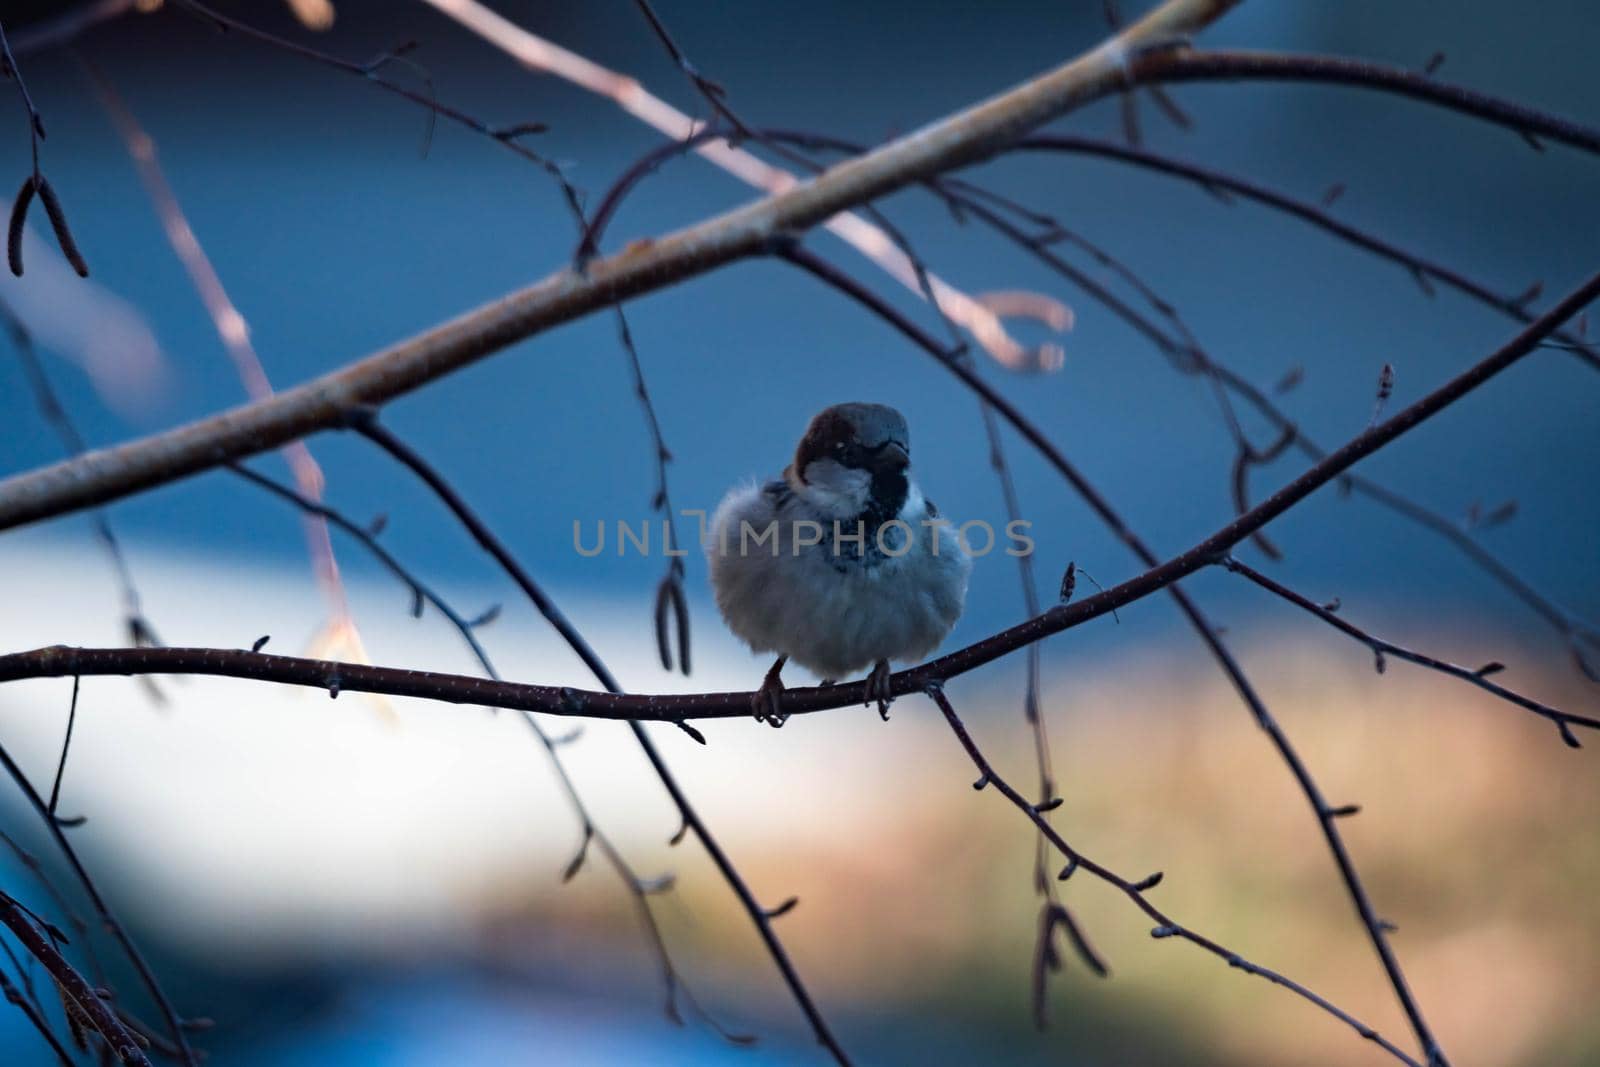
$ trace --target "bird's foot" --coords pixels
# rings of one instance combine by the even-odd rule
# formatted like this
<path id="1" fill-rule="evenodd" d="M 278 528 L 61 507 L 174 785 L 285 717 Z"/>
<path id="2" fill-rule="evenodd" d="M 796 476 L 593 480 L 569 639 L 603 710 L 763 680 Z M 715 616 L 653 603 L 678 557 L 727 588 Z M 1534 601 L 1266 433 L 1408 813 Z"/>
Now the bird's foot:
<path id="1" fill-rule="evenodd" d="M 888 721 L 888 710 L 893 699 L 890 682 L 892 673 L 888 660 L 879 660 L 874 666 L 866 681 L 866 697 L 868 702 L 876 701 L 880 715 L 884 721 Z"/>
<path id="2" fill-rule="evenodd" d="M 781 727 L 789 715 L 781 710 L 780 698 L 785 689 L 780 677 L 781 671 L 787 660 L 787 656 L 780 656 L 766 674 L 761 686 L 752 696 L 751 707 L 757 722 L 764 722 L 776 728 Z"/>

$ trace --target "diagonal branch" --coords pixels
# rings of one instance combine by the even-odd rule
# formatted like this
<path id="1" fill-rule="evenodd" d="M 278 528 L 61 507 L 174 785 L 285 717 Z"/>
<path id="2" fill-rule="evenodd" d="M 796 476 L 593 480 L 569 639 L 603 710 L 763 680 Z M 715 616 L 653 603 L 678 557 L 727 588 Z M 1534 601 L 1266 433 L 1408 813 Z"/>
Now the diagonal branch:
<path id="1" fill-rule="evenodd" d="M 1435 281 L 1525 324 L 1534 317 L 1520 297 L 1502 293 L 1448 265 L 1408 249 L 1370 231 L 1335 217 L 1329 210 L 1310 201 L 1296 198 L 1259 182 L 1148 149 L 1136 149 L 1109 140 L 1078 135 L 1043 134 L 1021 139 L 1013 150 L 1020 152 L 1060 152 L 1095 156 L 1188 180 L 1216 196 L 1235 195 L 1295 217 L 1348 243 L 1405 268 L 1417 278 L 1426 292 L 1432 292 L 1430 283 Z M 1565 328 L 1552 335 L 1567 344 L 1567 350 L 1592 367 L 1600 368 L 1600 355 L 1594 344 Z"/>
<path id="2" fill-rule="evenodd" d="M 617 680 L 584 637 L 461 496 L 428 462 L 369 414 L 364 412 L 350 422 L 354 429 L 414 473 L 438 497 L 485 552 L 490 555 L 571 648 L 609 694 L 619 696 L 623 692 Z M 742 906 L 818 1040 L 842 1067 L 849 1067 L 850 1058 L 831 1031 L 772 924 L 773 916 L 760 904 L 744 878 L 692 804 L 640 720 L 628 718 L 627 725 L 686 826 L 695 835 Z"/>
<path id="3" fill-rule="evenodd" d="M 522 718 L 544 749 L 562 791 L 579 824 L 582 837 L 577 856 L 569 870 L 575 874 L 591 841 L 597 846 L 630 895 L 662 974 L 666 997 L 665 1008 L 670 1019 L 680 1019 L 676 1004 L 681 995 L 722 1036 L 737 1043 L 741 1037 L 728 1031 L 707 1012 L 678 970 L 648 899 L 646 885 L 589 809 L 560 754 L 560 747 L 571 737 L 552 737 L 528 711 Z M 497 606 L 475 620 L 468 620 L 381 545 L 373 531 L 350 520 L 343 513 L 239 464 L 230 468 L 242 478 L 305 512 L 319 516 L 349 534 L 413 594 L 413 614 L 420 616 L 424 602 L 435 607 L 456 630 L 490 679 L 500 681 L 501 677 L 474 631 L 496 612 Z"/>
<path id="4" fill-rule="evenodd" d="M 994 154 L 1034 128 L 1118 88 L 1132 70 L 1172 63 L 1175 51 L 1151 46 L 1196 31 L 1221 15 L 1237 0 L 1168 0 L 1144 18 L 1094 50 L 1013 89 L 936 122 L 788 190 L 589 264 L 583 275 L 567 269 L 348 366 L 261 401 L 137 441 L 0 481 L 0 530 L 130 494 L 274 448 L 317 431 L 338 426 L 359 405 L 379 405 L 519 341 L 632 296 L 656 290 L 765 250 L 775 236 L 803 231 L 847 209 L 933 175 Z"/>
<path id="5" fill-rule="evenodd" d="M 1367 60 L 1311 54 L 1241 51 L 1186 51 L 1170 64 L 1143 66 L 1130 72 L 1130 81 L 1140 84 L 1199 81 L 1296 81 L 1353 86 L 1406 97 L 1503 126 L 1520 134 L 1534 149 L 1542 150 L 1541 139 L 1548 139 L 1591 154 L 1600 154 L 1600 129 L 1486 93 L 1434 80 L 1429 74 Z"/>
<path id="6" fill-rule="evenodd" d="M 175 257 L 179 260 L 250 400 L 259 401 L 274 396 L 274 388 L 250 338 L 250 326 L 229 295 L 210 258 L 190 224 L 162 166 L 156 144 L 103 71 L 80 52 L 77 58 L 84 74 L 128 154 Z M 302 517 L 314 577 L 326 597 L 331 614 L 327 632 L 354 632 L 354 624 L 327 525 L 321 516 L 308 512 Z M 319 501 L 325 488 L 325 475 L 303 439 L 285 444 L 281 452 L 302 495 Z"/>
<path id="7" fill-rule="evenodd" d="M 1501 699 L 1548 719 L 1556 725 L 1564 741 L 1571 747 L 1581 747 L 1578 739 L 1567 724 L 1565 713 L 1490 681 L 1489 677 L 1504 669 L 1504 664 L 1492 662 L 1475 669 L 1465 668 L 1377 637 L 1341 617 L 1329 606 L 1320 604 L 1232 557 L 1226 557 L 1220 565 L 1303 610 L 1367 647 L 1374 655 L 1375 667 L 1380 674 L 1385 670 L 1386 658 L 1391 656 L 1467 682 Z"/>
<path id="8" fill-rule="evenodd" d="M 60 954 L 52 940 L 39 930 L 34 921 L 9 895 L 0 891 L 0 923 L 9 929 L 27 951 L 42 964 L 60 990 L 69 1014 L 98 1032 L 113 1055 L 123 1063 L 150 1067 L 150 1061 L 142 1050 L 139 1042 L 85 978 Z"/>
<path id="9" fill-rule="evenodd" d="M 675 142 L 687 140 L 706 126 L 647 90 L 640 82 L 531 33 L 474 0 L 422 0 L 506 52 L 528 68 L 558 76 L 590 92 L 614 101 L 621 109 Z M 916 295 L 926 298 L 925 287 L 948 309 L 950 315 L 1001 363 L 1021 368 L 1059 364 L 1060 349 L 1030 351 L 1009 336 L 1000 318 L 983 304 L 937 277 L 924 277 L 881 220 L 869 221 L 855 213 L 843 213 L 819 222 Z M 694 149 L 708 161 L 752 187 L 769 194 L 780 194 L 795 187 L 801 179 L 734 144 L 715 139 Z M 729 123 L 737 136 L 752 132 L 716 93 L 712 83 L 689 64 L 648 3 L 639 3 L 652 29 L 713 108 L 718 118 Z M 584 260 L 595 251 L 595 244 L 586 234 L 579 253 Z"/>
<path id="10" fill-rule="evenodd" d="M 81 454 L 88 448 L 81 432 L 67 411 L 46 371 L 30 333 L 5 303 L 0 300 L 0 316 L 11 336 L 36 406 L 69 455 Z M 137 643 L 143 638 L 153 639 L 156 630 L 144 615 L 141 598 L 128 559 L 105 511 L 97 508 L 91 515 L 91 524 L 113 570 L 121 593 L 125 626 Z"/>

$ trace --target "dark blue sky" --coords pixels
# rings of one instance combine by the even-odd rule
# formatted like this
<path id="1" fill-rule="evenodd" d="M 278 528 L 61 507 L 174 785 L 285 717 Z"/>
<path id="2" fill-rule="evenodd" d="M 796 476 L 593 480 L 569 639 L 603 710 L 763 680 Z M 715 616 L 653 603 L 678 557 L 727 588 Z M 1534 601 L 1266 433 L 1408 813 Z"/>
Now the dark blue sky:
<path id="1" fill-rule="evenodd" d="M 95 33 L 86 42 L 158 142 L 169 176 L 279 387 L 301 382 L 545 274 L 571 252 L 575 229 L 547 178 L 487 141 L 441 123 L 423 160 L 421 114 L 373 87 L 169 13 Z M 998 161 L 973 173 L 1109 247 L 1175 304 L 1213 355 L 1264 386 L 1301 364 L 1306 382 L 1283 405 L 1324 442 L 1334 445 L 1367 424 L 1381 365 L 1396 365 L 1395 406 L 1412 400 L 1513 334 L 1512 323 L 1446 291 L 1429 300 L 1403 271 L 1250 204 L 1223 205 L 1192 186 L 1098 160 L 1038 156 Z M 1347 185 L 1335 212 L 1514 293 L 1543 278 L 1552 297 L 1596 267 L 1596 161 L 1557 147 L 1536 155 L 1511 132 L 1350 88 L 1188 85 L 1174 93 L 1198 123 L 1183 134 L 1143 107 L 1150 144 L 1314 198 L 1335 181 Z M 948 515 L 1003 521 L 973 398 L 880 322 L 779 264 L 751 261 L 635 302 L 628 309 L 670 448 L 673 499 L 682 507 L 711 507 L 732 482 L 776 473 L 812 411 L 845 398 L 893 402 L 909 415 L 922 483 Z M 571 549 L 572 520 L 646 518 L 654 481 L 648 440 L 610 320 L 597 317 L 538 337 L 391 405 L 389 423 L 446 470 L 536 571 L 562 589 L 651 592 L 659 560 L 580 559 Z M 1099 5 L 1005 4 L 957 9 L 836 3 L 747 6 L 661 4 L 681 43 L 751 121 L 876 140 L 1027 77 L 1097 39 Z M 1079 317 L 1063 372 L 1041 378 L 984 370 L 1051 434 L 1161 554 L 1180 550 L 1227 519 L 1230 448 L 1207 387 L 1173 372 L 1148 343 L 1067 285 L 920 194 L 899 194 L 884 205 L 935 268 L 967 290 L 1037 288 L 1072 303 Z M 1447 513 L 1517 497 L 1520 515 L 1485 541 L 1534 581 L 1576 609 L 1600 615 L 1600 503 L 1592 489 L 1600 382 L 1564 353 L 1542 353 L 1362 468 Z M 23 65 L 51 132 L 44 158 L 99 281 L 142 309 L 178 375 L 165 406 L 134 423 L 109 412 L 70 364 L 51 358 L 50 369 L 91 440 L 103 445 L 237 403 L 239 384 L 155 222 L 122 149 L 68 57 L 50 54 Z M 1449 55 L 1440 76 L 1589 119 L 1600 118 L 1600 87 L 1592 77 L 1593 12 L 1579 1 L 1541 5 L 1537 23 L 1504 6 L 1362 2 L 1329 5 L 1246 4 L 1206 38 L 1213 45 L 1358 53 L 1419 68 L 1437 50 Z M 532 144 L 571 165 L 571 179 L 594 196 L 655 138 L 607 103 L 525 71 L 420 6 L 342 3 L 340 28 L 317 45 L 359 59 L 414 38 L 440 97 L 497 124 L 542 119 L 552 128 Z M 1279 571 L 1312 592 L 1371 607 L 1367 619 L 1438 617 L 1454 625 L 1533 626 L 1532 618 L 1440 543 L 1366 504 L 1325 493 L 1273 527 L 1289 556 Z M 301 530 L 282 506 L 221 475 L 207 475 L 115 507 L 114 520 L 131 542 L 298 560 Z M 423 492 L 361 442 L 327 434 L 311 442 L 328 473 L 331 502 L 357 516 L 389 513 L 389 546 L 432 576 L 490 579 L 491 572 Z M 1108 584 L 1132 574 L 1134 562 L 1013 434 L 1007 440 L 1038 543 L 1041 592 L 1047 600 L 1069 558 Z M 695 99 L 624 0 L 582 5 L 501 4 L 506 13 L 694 109 Z M 612 231 L 612 248 L 749 199 L 744 187 L 695 160 L 672 164 L 634 196 Z M 0 359 L 0 468 L 17 471 L 56 459 L 59 448 L 29 404 L 15 362 Z M 1020 613 L 1014 572 L 998 555 L 981 564 L 960 638 L 973 638 Z M 934 326 L 933 319 L 825 235 L 812 243 Z M 1059 127 L 1116 137 L 1116 107 L 1101 104 Z M 1205 578 L 1237 615 L 1266 606 L 1253 591 Z M 0 559 L 32 537 L 80 535 L 80 519 L 0 539 Z M 19 116 L 0 158 L 21 174 L 26 146 Z M 1292 458 L 1254 479 L 1263 492 L 1300 469 Z M 692 560 L 690 585 L 705 608 L 703 566 Z M 341 557 L 359 574 L 369 566 L 343 541 Z"/>

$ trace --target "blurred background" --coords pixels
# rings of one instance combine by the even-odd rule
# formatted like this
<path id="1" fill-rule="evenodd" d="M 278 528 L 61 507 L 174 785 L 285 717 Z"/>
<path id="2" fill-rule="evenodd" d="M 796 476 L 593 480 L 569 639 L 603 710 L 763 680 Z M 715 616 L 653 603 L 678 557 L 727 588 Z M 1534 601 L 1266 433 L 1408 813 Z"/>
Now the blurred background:
<path id="1" fill-rule="evenodd" d="M 669 847 L 677 815 L 624 730 L 597 724 L 562 752 L 584 797 L 642 875 L 676 873 L 676 890 L 652 899 L 679 971 L 718 1022 L 761 1043 L 731 1048 L 690 1011 L 684 1028 L 664 1018 L 658 968 L 629 898 L 597 857 L 563 885 L 580 832 L 543 754 L 514 717 L 471 708 L 326 697 L 224 679 L 161 680 L 159 704 L 140 683 L 85 679 L 61 809 L 89 819 L 72 837 L 182 1010 L 217 1021 L 198 1041 L 222 1064 L 817 1063 L 822 1057 L 732 897 L 694 844 Z M 1037 917 L 1031 832 L 1013 809 L 970 788 L 972 769 L 927 701 L 902 699 L 887 725 L 864 708 L 795 719 L 780 733 L 742 720 L 706 724 L 707 747 L 656 731 L 687 790 L 764 901 L 801 900 L 778 928 L 843 1042 L 865 1063 L 1304 1064 L 1385 1062 L 1382 1052 L 1295 998 L 1176 941 L 1156 941 L 1124 897 L 1078 878 L 1065 894 L 1114 974 L 1100 981 L 1071 957 L 1049 990 L 1050 1029 L 1032 1027 L 1028 977 Z M 154 140 L 173 191 L 279 388 L 299 383 L 547 274 L 572 254 L 577 232 L 549 177 L 489 141 L 441 121 L 427 142 L 425 114 L 374 85 L 167 9 L 106 21 L 75 40 Z M 1462 684 L 1394 662 L 1381 677 L 1366 650 L 1234 577 L 1204 573 L 1190 581 L 1334 802 L 1363 805 L 1343 827 L 1429 1020 L 1462 1064 L 1584 1064 L 1598 1061 L 1600 777 L 1544 723 Z M 1043 692 L 1068 838 L 1128 876 L 1165 870 L 1159 904 L 1192 927 L 1314 988 L 1408 1047 L 1407 1030 L 1290 774 L 1168 601 L 1154 597 L 1046 645 Z M 1024 155 L 971 174 L 1104 245 L 1174 304 L 1209 353 L 1264 389 L 1302 368 L 1282 407 L 1330 446 L 1367 425 L 1382 365 L 1395 366 L 1394 406 L 1412 401 L 1516 332 L 1508 319 L 1286 217 L 1162 176 L 1084 157 Z M 662 671 L 650 619 L 662 556 L 575 553 L 572 525 L 650 520 L 656 478 L 648 429 L 611 319 L 596 316 L 527 341 L 389 406 L 385 422 L 448 474 L 636 692 L 753 688 L 765 667 L 720 626 L 698 557 L 687 559 L 695 673 Z M 1475 121 L 1355 89 L 1261 84 L 1179 86 L 1187 132 L 1141 98 L 1144 143 L 1317 200 L 1342 183 L 1333 213 L 1513 294 L 1542 279 L 1552 297 L 1595 269 L 1595 161 Z M 708 510 L 733 483 L 777 474 L 813 411 L 846 398 L 890 402 L 909 415 L 921 482 L 946 515 L 1005 523 L 974 399 L 883 323 L 781 264 L 751 261 L 634 302 L 627 309 L 668 448 L 673 504 Z M 241 403 L 246 393 L 77 57 L 58 48 L 18 57 L 49 133 L 40 157 L 94 274 L 73 279 L 42 223 L 26 242 L 27 276 L 0 278 L 0 298 L 36 337 L 42 367 L 90 445 L 108 445 Z M 876 142 L 1040 72 L 1105 35 L 1101 4 L 660 3 L 676 39 L 747 121 Z M 1205 381 L 1176 373 L 1148 341 L 1031 260 L 917 192 L 881 205 L 938 273 L 966 291 L 1037 290 L 1073 307 L 1070 334 L 1016 324 L 1018 339 L 1064 346 L 1060 371 L 1017 375 L 980 356 L 983 372 L 1050 434 L 1160 555 L 1182 550 L 1229 518 L 1232 446 Z M 149 622 L 169 645 L 249 646 L 467 673 L 478 669 L 458 636 L 348 538 L 333 536 L 350 612 L 331 610 L 295 511 L 238 479 L 213 472 L 110 508 Z M 1600 616 L 1597 382 L 1567 352 L 1541 352 L 1359 469 L 1464 524 L 1514 498 L 1516 516 L 1473 536 L 1534 586 L 1579 616 Z M 1272 526 L 1284 560 L 1243 556 L 1377 634 L 1463 664 L 1504 661 L 1509 686 L 1575 712 L 1596 706 L 1560 635 L 1446 543 L 1364 500 L 1326 490 Z M 1207 44 L 1360 55 L 1419 69 L 1442 51 L 1439 77 L 1591 121 L 1600 119 L 1591 5 L 1391 2 L 1247 3 L 1206 34 Z M 548 122 L 528 146 L 558 161 L 591 202 L 659 137 L 605 100 L 525 68 L 423 4 L 338 0 L 331 29 L 308 31 L 282 3 L 217 3 L 220 11 L 358 63 L 409 41 L 438 98 L 495 126 Z M 467 615 L 505 604 L 481 638 L 506 677 L 588 687 L 584 669 L 415 480 L 357 437 L 311 438 L 330 503 L 360 522 L 386 515 L 383 544 Z M 81 515 L 0 535 L 0 648 L 127 644 L 118 576 Z M 701 115 L 705 108 L 629 2 L 499 3 L 499 13 Z M 1048 468 L 1006 433 L 1046 604 L 1070 559 L 1107 587 L 1141 568 Z M 668 164 L 630 198 L 606 240 L 610 250 L 748 200 L 751 191 L 694 157 Z M 1018 786 L 1034 781 L 1018 656 L 950 686 L 992 758 Z M 0 687 L 0 740 L 42 789 L 54 773 L 72 685 L 52 680 Z M 0 357 L 0 470 L 22 472 L 63 454 L 11 343 Z M 1016 566 L 998 552 L 980 561 L 953 648 L 1022 618 Z M 15 792 L 0 791 L 0 823 L 64 885 L 59 860 Z M 935 329 L 927 310 L 830 236 L 808 242 Z M 54 1063 L 19 1011 L 0 1011 L 3 1063 Z M 11 103 L 0 178 L 19 182 L 29 164 L 24 110 Z M 0 887 L 60 920 L 16 854 L 0 856 Z M 1120 140 L 1121 111 L 1112 100 L 1071 116 L 1060 129 Z M 60 15 L 60 5 L 0 3 L 14 39 Z M 131 1007 L 148 1012 L 108 938 L 91 939 Z M 1291 455 L 1253 478 L 1259 496 L 1302 469 Z M 252 464 L 287 481 L 282 458 Z"/>

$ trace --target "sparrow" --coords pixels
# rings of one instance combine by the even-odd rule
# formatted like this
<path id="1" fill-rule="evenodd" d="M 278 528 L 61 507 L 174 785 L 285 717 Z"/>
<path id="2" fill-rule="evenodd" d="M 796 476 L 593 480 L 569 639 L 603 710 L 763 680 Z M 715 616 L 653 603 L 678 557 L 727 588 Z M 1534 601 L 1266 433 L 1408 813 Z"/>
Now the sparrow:
<path id="1" fill-rule="evenodd" d="M 843 402 L 813 416 L 789 464 L 777 479 L 734 487 L 719 504 L 708 526 L 709 571 L 717 605 L 729 628 L 756 652 L 775 652 L 778 657 L 751 701 L 756 719 L 780 727 L 781 670 L 790 659 L 830 684 L 872 665 L 865 692 L 887 719 L 891 661 L 916 662 L 940 646 L 961 614 L 972 563 L 958 536 L 911 478 L 909 427 L 899 411 L 881 404 Z"/>

